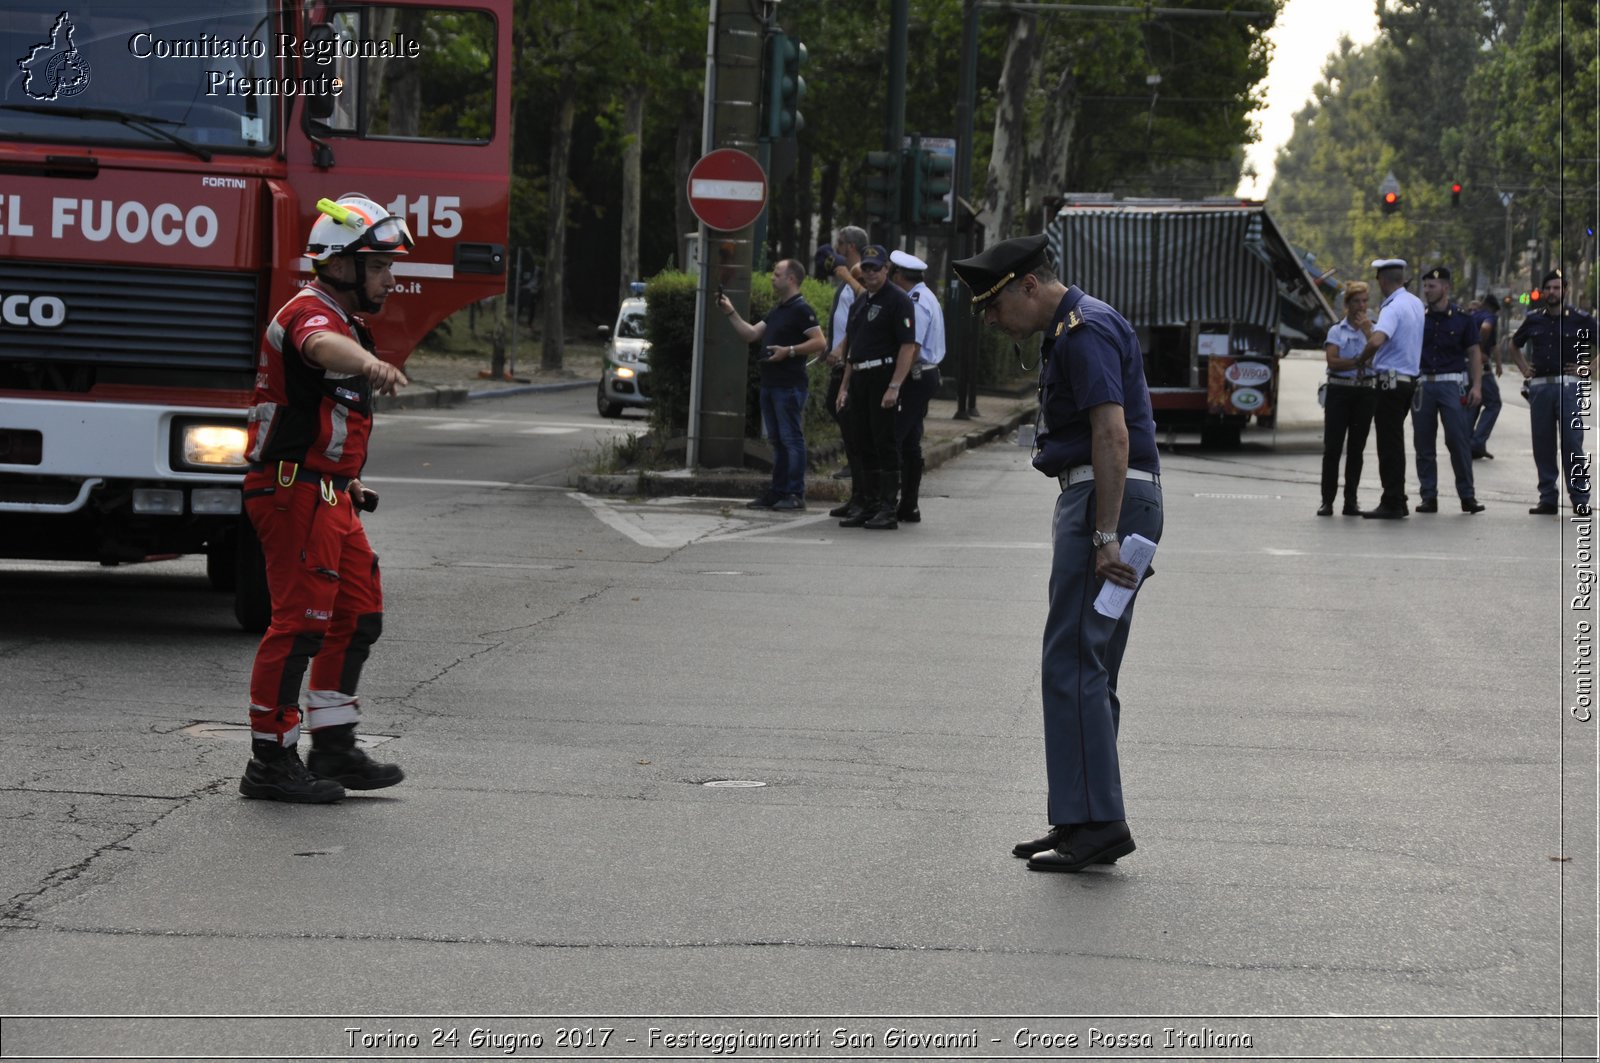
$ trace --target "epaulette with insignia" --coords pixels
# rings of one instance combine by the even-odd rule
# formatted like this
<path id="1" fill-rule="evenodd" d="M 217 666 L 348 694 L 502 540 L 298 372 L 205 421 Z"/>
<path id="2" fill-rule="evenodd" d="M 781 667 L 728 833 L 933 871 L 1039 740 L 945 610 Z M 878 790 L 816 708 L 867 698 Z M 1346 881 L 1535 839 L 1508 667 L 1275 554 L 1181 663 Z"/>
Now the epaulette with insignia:
<path id="1" fill-rule="evenodd" d="M 914 303 L 919 301 L 919 297 L 920 293 L 915 291 L 910 292 L 910 298 Z"/>
<path id="2" fill-rule="evenodd" d="M 1067 329 L 1070 331 L 1075 330 L 1083 324 L 1084 320 L 1080 312 L 1075 309 L 1069 311 L 1066 322 Z"/>

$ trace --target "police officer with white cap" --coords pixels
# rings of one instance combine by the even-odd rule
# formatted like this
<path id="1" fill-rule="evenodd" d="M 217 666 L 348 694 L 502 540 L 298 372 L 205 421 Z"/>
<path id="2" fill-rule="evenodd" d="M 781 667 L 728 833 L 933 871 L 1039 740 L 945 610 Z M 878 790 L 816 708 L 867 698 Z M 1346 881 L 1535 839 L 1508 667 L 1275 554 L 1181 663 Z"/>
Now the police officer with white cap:
<path id="1" fill-rule="evenodd" d="M 1372 264 L 1383 299 L 1377 320 L 1358 361 L 1363 366 L 1370 366 L 1376 375 L 1379 397 L 1374 421 L 1380 476 L 1383 493 L 1378 508 L 1361 512 L 1364 518 L 1397 519 L 1409 515 L 1405 491 L 1406 465 L 1404 427 L 1420 367 L 1425 311 L 1422 301 L 1404 287 L 1405 260 L 1393 258 L 1376 260 Z"/>
<path id="2" fill-rule="evenodd" d="M 924 466 L 921 444 L 925 419 L 930 402 L 940 387 L 939 365 L 945 354 L 944 317 L 937 299 L 924 281 L 927 263 L 903 250 L 891 251 L 892 282 L 908 293 L 915 307 L 915 330 L 917 349 L 910 372 L 902 388 L 900 405 L 896 417 L 896 444 L 900 453 L 901 475 L 901 494 L 897 514 L 901 522 L 920 523 L 919 492 Z"/>
<path id="3" fill-rule="evenodd" d="M 1131 532 L 1157 542 L 1162 534 L 1163 510 L 1155 429 L 1140 345 L 1130 324 L 1111 306 L 1060 280 L 1049 263 L 1045 235 L 1005 240 L 976 257 L 952 263 L 954 271 L 973 292 L 972 308 L 989 324 L 1017 341 L 1042 332 L 1039 425 L 1032 464 L 1060 484 L 1053 519 L 1053 551 L 1041 673 L 1050 831 L 1013 847 L 1031 870 L 1077 872 L 1095 864 L 1109 864 L 1136 849 L 1125 816 L 1116 740 L 1119 721 L 1118 676 L 1129 634 L 1134 601 L 1115 620 L 1101 614 L 1091 604 L 1105 582 L 1136 589 L 1142 575 L 1122 559 L 1119 542 Z"/>

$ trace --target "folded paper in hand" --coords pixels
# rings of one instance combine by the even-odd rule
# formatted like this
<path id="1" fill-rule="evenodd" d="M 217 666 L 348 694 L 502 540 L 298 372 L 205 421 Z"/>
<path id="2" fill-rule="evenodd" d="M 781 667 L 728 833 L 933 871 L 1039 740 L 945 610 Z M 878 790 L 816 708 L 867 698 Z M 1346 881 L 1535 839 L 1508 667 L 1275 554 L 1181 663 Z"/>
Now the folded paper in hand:
<path id="1" fill-rule="evenodd" d="M 1141 584 L 1156 550 L 1156 543 L 1138 534 L 1131 534 L 1120 540 L 1119 549 L 1121 560 L 1135 570 Z M 1094 602 L 1094 609 L 1102 615 L 1114 619 L 1120 618 L 1138 588 L 1125 588 L 1108 580 L 1103 585 Z"/>

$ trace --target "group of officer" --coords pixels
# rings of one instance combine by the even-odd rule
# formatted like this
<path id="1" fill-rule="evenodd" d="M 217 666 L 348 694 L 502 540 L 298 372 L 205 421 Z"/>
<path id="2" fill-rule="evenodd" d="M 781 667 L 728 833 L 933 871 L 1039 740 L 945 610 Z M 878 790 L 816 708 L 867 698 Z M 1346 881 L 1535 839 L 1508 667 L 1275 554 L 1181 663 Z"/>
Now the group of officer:
<path id="1" fill-rule="evenodd" d="M 850 498 L 830 512 L 842 526 L 888 531 L 921 520 L 919 494 L 924 465 L 921 444 L 928 406 L 940 386 L 939 366 L 946 352 L 942 307 L 925 281 L 927 263 L 908 252 L 868 243 L 864 230 L 851 226 L 840 229 L 833 244 L 817 249 L 818 269 L 830 273 L 838 286 L 830 319 L 828 362 L 832 368 L 826 402 L 839 425 L 849 462 Z"/>
<path id="2" fill-rule="evenodd" d="M 1352 452 L 1346 474 L 1345 511 L 1377 520 L 1408 517 L 1403 424 L 1413 414 L 1413 440 L 1420 499 L 1416 513 L 1438 513 L 1437 435 L 1442 427 L 1461 511 L 1473 515 L 1487 508 L 1476 499 L 1472 461 L 1491 458 L 1486 445 L 1500 405 L 1493 369 L 1485 369 L 1496 338 L 1496 307 L 1465 310 L 1451 300 L 1451 272 L 1440 265 L 1423 274 L 1421 300 L 1405 288 L 1405 260 L 1383 258 L 1372 263 L 1383 299 L 1376 321 L 1364 328 L 1366 340 L 1352 360 L 1344 321 L 1329 336 L 1329 384 L 1375 391 L 1373 414 L 1383 494 L 1378 507 L 1360 512 L 1353 503 L 1360 466 L 1354 451 L 1365 441 L 1350 437 Z M 1558 513 L 1557 467 L 1564 472 L 1574 512 L 1587 513 L 1590 498 L 1589 463 L 1583 450 L 1582 388 L 1590 387 L 1595 318 L 1566 304 L 1565 275 L 1557 268 L 1543 278 L 1540 306 L 1530 312 L 1509 342 L 1510 351 L 1525 378 L 1540 497 L 1531 514 Z M 1337 452 L 1330 436 L 1324 462 L 1322 517 L 1331 515 Z M 1346 298 L 1364 296 L 1365 285 Z"/>

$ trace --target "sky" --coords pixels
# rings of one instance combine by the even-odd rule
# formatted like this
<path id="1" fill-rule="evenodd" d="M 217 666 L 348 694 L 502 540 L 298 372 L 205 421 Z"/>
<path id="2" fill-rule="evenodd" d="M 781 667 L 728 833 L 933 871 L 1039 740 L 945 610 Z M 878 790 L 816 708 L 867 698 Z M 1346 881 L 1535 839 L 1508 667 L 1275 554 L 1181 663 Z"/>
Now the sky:
<path id="1" fill-rule="evenodd" d="M 1264 86 L 1266 107 L 1256 113 L 1261 139 L 1247 149 L 1247 160 L 1260 175 L 1255 181 L 1245 177 L 1238 187 L 1240 197 L 1264 199 L 1272 180 L 1276 153 L 1293 132 L 1293 116 L 1305 104 L 1320 76 L 1327 57 L 1336 50 L 1339 37 L 1345 34 L 1358 44 L 1366 44 L 1377 37 L 1376 3 L 1366 0 L 1290 0 L 1267 37 L 1276 45 Z"/>

